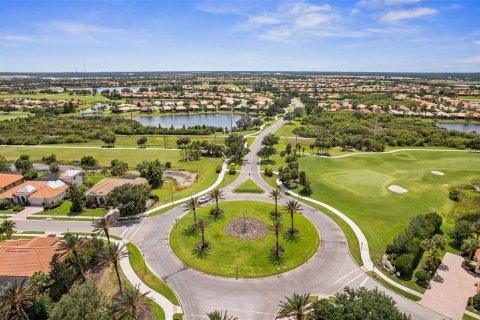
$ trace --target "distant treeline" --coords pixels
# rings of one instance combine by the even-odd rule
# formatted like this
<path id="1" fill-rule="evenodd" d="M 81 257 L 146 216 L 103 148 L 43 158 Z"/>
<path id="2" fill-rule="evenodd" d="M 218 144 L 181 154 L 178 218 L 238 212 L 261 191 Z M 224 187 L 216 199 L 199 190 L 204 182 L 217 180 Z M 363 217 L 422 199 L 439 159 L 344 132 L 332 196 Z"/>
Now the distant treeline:
<path id="1" fill-rule="evenodd" d="M 116 134 L 129 135 L 156 135 L 160 134 L 171 135 L 211 135 L 214 131 L 223 132 L 223 128 L 210 127 L 206 126 L 199 126 L 184 128 L 167 128 L 144 126 L 135 121 L 118 117 L 100 116 L 102 117 L 67 117 L 49 116 L 47 117 L 39 117 L 19 118 L 10 120 L 0 121 L 0 144 L 17 145 L 53 144 L 70 143 L 78 143 L 87 142 L 93 140 L 100 140 L 105 133 L 109 131 Z"/>
<path id="2" fill-rule="evenodd" d="M 305 116 L 301 122 L 302 126 L 294 130 L 300 137 L 308 137 L 317 138 L 319 148 L 326 149 L 333 147 L 370 151 L 383 151 L 385 146 L 439 146 L 463 149 L 469 148 L 474 149 L 480 149 L 480 134 L 469 133 L 441 128 L 430 122 L 416 118 L 400 118 L 389 115 L 378 115 L 376 119 L 374 114 L 363 114 L 359 112 L 341 111 L 337 112 L 323 112 Z"/>

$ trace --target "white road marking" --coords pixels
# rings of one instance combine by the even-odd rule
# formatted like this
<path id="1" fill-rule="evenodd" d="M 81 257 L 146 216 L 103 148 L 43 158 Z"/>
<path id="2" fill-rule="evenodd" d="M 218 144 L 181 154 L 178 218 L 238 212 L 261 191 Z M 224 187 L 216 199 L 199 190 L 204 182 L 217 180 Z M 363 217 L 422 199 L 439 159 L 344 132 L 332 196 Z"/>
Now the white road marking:
<path id="1" fill-rule="evenodd" d="M 348 282 L 341 287 L 338 289 L 340 289 L 347 286 L 351 283 L 364 275 L 363 271 L 362 273 Z"/>
<path id="2" fill-rule="evenodd" d="M 363 287 L 369 279 L 369 278 L 367 275 L 365 279 L 359 286 L 359 287 Z"/>
<path id="3" fill-rule="evenodd" d="M 359 269 L 355 269 L 353 270 L 337 280 L 330 285 L 333 285 L 339 282 L 347 277 L 351 274 L 358 270 Z"/>
<path id="4" fill-rule="evenodd" d="M 122 232 L 121 237 L 124 238 L 124 236 L 127 231 L 130 231 L 128 230 L 132 227 L 128 227 Z"/>

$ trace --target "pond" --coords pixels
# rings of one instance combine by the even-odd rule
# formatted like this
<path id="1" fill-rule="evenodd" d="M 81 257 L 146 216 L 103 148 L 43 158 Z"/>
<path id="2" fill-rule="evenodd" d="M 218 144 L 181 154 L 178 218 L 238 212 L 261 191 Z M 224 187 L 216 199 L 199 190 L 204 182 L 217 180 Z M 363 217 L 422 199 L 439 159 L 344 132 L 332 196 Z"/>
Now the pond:
<path id="1" fill-rule="evenodd" d="M 436 123 L 434 124 L 438 127 L 445 128 L 449 130 L 455 130 L 472 133 L 473 132 L 480 133 L 480 123 L 460 123 L 456 122 L 454 123 Z"/>
<path id="2" fill-rule="evenodd" d="M 168 128 L 173 125 L 174 128 L 191 127 L 198 125 L 202 126 L 202 125 L 225 128 L 226 127 L 230 130 L 236 126 L 236 121 L 242 117 L 242 114 L 223 114 L 211 113 L 205 114 L 200 114 L 167 115 L 157 116 L 134 116 L 131 118 L 145 126 L 153 126 L 158 127 L 159 125 L 164 128 Z"/>

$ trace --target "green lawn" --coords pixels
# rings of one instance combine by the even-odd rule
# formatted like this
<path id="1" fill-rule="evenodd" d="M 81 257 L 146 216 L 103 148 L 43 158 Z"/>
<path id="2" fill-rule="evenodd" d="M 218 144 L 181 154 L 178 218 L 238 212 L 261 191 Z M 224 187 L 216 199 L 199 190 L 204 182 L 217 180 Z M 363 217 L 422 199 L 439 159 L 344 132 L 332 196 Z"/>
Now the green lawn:
<path id="1" fill-rule="evenodd" d="M 193 223 L 193 214 L 190 213 L 178 221 L 170 234 L 170 245 L 177 256 L 187 264 L 192 267 L 208 273 L 229 277 L 236 277 L 238 268 L 238 274 L 239 278 L 262 277 L 277 274 L 290 270 L 301 265 L 316 252 L 320 240 L 317 230 L 311 222 L 300 214 L 295 215 L 295 226 L 301 233 L 293 238 L 285 231 L 290 222 L 288 215 L 283 215 L 286 227 L 280 238 L 280 245 L 286 248 L 282 263 L 276 265 L 271 261 L 270 253 L 275 244 L 275 235 L 270 231 L 263 237 L 256 240 L 238 240 L 227 235 L 224 228 L 231 221 L 245 216 L 255 218 L 265 223 L 269 228 L 271 224 L 270 213 L 274 208 L 273 204 L 249 201 L 240 202 L 226 202 L 220 204 L 220 208 L 224 210 L 224 215 L 222 219 L 214 221 L 206 228 L 205 234 L 206 240 L 210 242 L 212 246 L 206 257 L 201 258 L 193 254 L 194 247 L 201 239 L 200 234 L 194 235 L 186 235 L 185 230 Z M 211 217 L 210 210 L 215 205 L 209 205 L 198 210 L 197 217 Z"/>
<path id="2" fill-rule="evenodd" d="M 260 193 L 258 194 L 264 193 L 264 190 L 257 185 L 256 185 L 254 181 L 250 179 L 248 179 L 240 185 L 233 190 L 232 192 L 237 193 Z"/>
<path id="3" fill-rule="evenodd" d="M 78 214 L 74 214 L 70 213 L 71 202 L 68 200 L 66 200 L 58 207 L 51 210 L 34 213 L 34 215 L 43 215 L 66 216 L 85 216 L 98 217 L 102 217 L 106 214 L 106 210 L 102 208 L 88 209 L 85 210 Z"/>
<path id="4" fill-rule="evenodd" d="M 66 93 L 46 94 L 38 93 L 33 94 L 0 94 L 0 98 L 23 98 L 36 99 L 59 100 L 69 100 L 73 99 L 82 101 L 84 103 L 79 107 L 84 108 L 96 102 L 105 102 L 110 101 L 99 93 L 95 96 L 91 95 L 75 95 L 77 94 L 70 95 Z M 122 103 L 117 100 L 116 102 Z"/>
<path id="5" fill-rule="evenodd" d="M 312 157 L 300 157 L 300 170 L 304 170 L 311 181 L 313 191 L 312 198 L 328 203 L 348 215 L 359 225 L 369 241 L 369 245 L 374 261 L 378 263 L 385 250 L 386 245 L 391 242 L 395 234 L 404 229 L 409 220 L 415 215 L 436 211 L 444 217 L 443 231 L 449 230 L 452 222 L 448 215 L 452 205 L 448 197 L 448 186 L 461 184 L 480 176 L 480 153 L 438 152 L 413 151 L 388 154 L 358 155 L 345 158 L 335 159 Z M 390 184 L 395 184 L 407 189 L 408 193 L 398 194 L 386 189 Z M 442 176 L 433 175 L 432 170 L 442 171 L 446 174 Z"/>
<path id="6" fill-rule="evenodd" d="M 400 295 L 404 296 L 404 297 L 414 301 L 419 301 L 422 299 L 421 298 L 417 296 L 403 290 L 393 285 L 386 281 L 382 278 L 371 271 L 367 273 L 374 279 L 386 287 Z"/>
<path id="7" fill-rule="evenodd" d="M 142 279 L 145 284 L 162 295 L 175 305 L 181 305 L 173 291 L 146 266 L 141 252 L 133 243 L 128 243 L 127 245 L 129 257 L 129 261 L 138 277 Z"/>
<path id="8" fill-rule="evenodd" d="M 30 112 L 22 112 L 15 111 L 11 112 L 0 112 L 0 121 L 26 117 L 27 117 L 33 114 L 29 113 Z"/>

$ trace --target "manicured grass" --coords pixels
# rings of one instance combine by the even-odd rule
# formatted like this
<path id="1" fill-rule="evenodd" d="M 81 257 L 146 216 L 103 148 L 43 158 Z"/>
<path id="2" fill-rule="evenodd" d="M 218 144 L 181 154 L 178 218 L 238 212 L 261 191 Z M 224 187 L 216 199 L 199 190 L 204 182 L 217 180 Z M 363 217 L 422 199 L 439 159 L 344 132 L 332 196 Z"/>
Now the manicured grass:
<path id="1" fill-rule="evenodd" d="M 30 112 L 19 112 L 13 111 L 15 112 L 0 112 L 0 121 L 13 119 L 27 117 L 33 114 L 29 113 Z"/>
<path id="2" fill-rule="evenodd" d="M 462 318 L 462 320 L 475 320 L 478 318 L 475 318 L 467 314 L 464 314 Z"/>
<path id="3" fill-rule="evenodd" d="M 230 221 L 244 217 L 250 217 L 260 220 L 270 227 L 272 223 L 270 213 L 274 208 L 273 204 L 250 201 L 239 201 L 235 202 L 224 202 L 219 205 L 224 212 L 222 218 L 211 222 L 205 231 L 205 238 L 211 245 L 211 249 L 207 251 L 206 257 L 201 258 L 193 253 L 196 244 L 202 240 L 199 232 L 195 235 L 189 235 L 185 232 L 193 222 L 193 214 L 189 213 L 177 222 L 170 235 L 170 244 L 172 249 L 179 258 L 190 266 L 204 272 L 227 277 L 236 277 L 238 268 L 238 276 L 242 278 L 263 277 L 281 273 L 292 269 L 301 265 L 316 252 L 320 240 L 317 230 L 311 222 L 300 214 L 296 214 L 294 219 L 295 227 L 299 230 L 300 234 L 292 238 L 286 231 L 290 222 L 289 216 L 283 215 L 285 229 L 280 238 L 280 245 L 286 249 L 282 261 L 278 266 L 271 260 L 271 250 L 275 245 L 275 235 L 269 230 L 265 236 L 256 240 L 238 240 L 227 235 L 224 229 Z M 197 210 L 197 218 L 203 217 L 210 218 L 210 210 L 215 205 L 210 205 Z"/>
<path id="4" fill-rule="evenodd" d="M 110 176 L 109 175 L 105 175 L 101 173 L 84 173 L 84 182 L 89 182 L 93 184 L 94 185 L 106 178 Z"/>
<path id="5" fill-rule="evenodd" d="M 179 306 L 180 304 L 176 296 L 172 290 L 148 268 L 145 264 L 142 254 L 138 248 L 132 243 L 128 243 L 127 245 L 129 256 L 129 260 L 131 265 L 138 277 L 142 279 L 145 284 L 162 295 L 175 305 Z"/>
<path id="6" fill-rule="evenodd" d="M 38 93 L 32 94 L 0 94 L 0 98 L 22 98 L 37 99 L 60 100 L 69 100 L 73 99 L 82 101 L 84 103 L 79 107 L 84 108 L 96 102 L 106 102 L 109 100 L 100 94 L 94 95 L 96 96 L 90 95 L 77 95 L 75 94 L 71 95 L 67 93 L 46 94 Z M 118 100 L 115 102 L 119 102 Z"/>
<path id="7" fill-rule="evenodd" d="M 80 213 L 76 214 L 74 214 L 70 213 L 71 203 L 69 200 L 66 200 L 58 207 L 51 210 L 34 213 L 34 215 L 43 215 L 66 216 L 83 216 L 102 217 L 107 213 L 105 209 L 101 208 L 90 209 L 86 209 Z"/>
<path id="8" fill-rule="evenodd" d="M 250 179 L 249 179 L 234 189 L 232 192 L 237 193 L 255 193 L 259 194 L 264 193 L 264 190 L 257 185 L 256 185 L 254 181 Z"/>
<path id="9" fill-rule="evenodd" d="M 8 210 L 0 210 L 0 216 L 6 214 L 14 214 L 18 213 L 16 212 L 11 209 L 6 209 Z"/>
<path id="10" fill-rule="evenodd" d="M 222 188 L 229 185 L 230 184 L 237 179 L 239 175 L 238 173 L 234 174 L 230 174 L 229 175 L 228 170 L 225 174 L 221 184 L 219 187 Z"/>
<path id="11" fill-rule="evenodd" d="M 419 301 L 422 299 L 421 298 L 417 296 L 403 290 L 393 285 L 386 281 L 385 280 L 374 273 L 370 271 L 370 272 L 367 273 L 374 279 L 386 287 L 400 295 L 404 296 L 404 297 L 414 301 Z"/>
<path id="12" fill-rule="evenodd" d="M 386 245 L 392 241 L 395 234 L 404 229 L 411 218 L 417 215 L 435 211 L 444 216 L 443 232 L 447 231 L 451 226 L 452 222 L 448 215 L 452 205 L 448 197 L 448 186 L 464 183 L 480 175 L 480 154 L 457 152 L 442 152 L 410 151 L 391 154 L 358 155 L 336 159 L 312 157 L 303 157 L 299 159 L 300 169 L 306 171 L 311 182 L 313 193 L 311 197 L 329 204 L 348 215 L 358 224 L 368 239 L 372 258 L 377 264 L 385 251 Z M 401 194 L 390 192 L 387 188 L 391 183 L 406 188 L 409 192 Z M 432 175 L 431 170 L 436 170 L 444 172 L 444 176 Z"/>
<path id="13" fill-rule="evenodd" d="M 75 218 L 71 218 L 63 217 L 64 218 L 58 217 L 54 217 L 50 219 L 52 220 L 61 221 L 81 221 L 85 222 L 86 221 L 91 221 L 88 219 Z M 33 215 L 28 217 L 27 216 L 27 220 L 45 220 L 49 218 L 41 217 L 36 217 Z M 92 218 L 93 220 L 93 217 Z"/>

